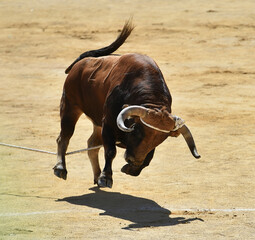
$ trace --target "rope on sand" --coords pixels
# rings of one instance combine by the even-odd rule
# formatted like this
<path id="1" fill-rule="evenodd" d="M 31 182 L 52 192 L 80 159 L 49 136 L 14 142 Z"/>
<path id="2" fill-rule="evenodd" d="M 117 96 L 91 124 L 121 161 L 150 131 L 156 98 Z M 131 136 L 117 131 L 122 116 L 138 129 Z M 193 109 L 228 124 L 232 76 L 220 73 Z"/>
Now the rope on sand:
<path id="1" fill-rule="evenodd" d="M 14 148 L 25 150 L 37 152 L 44 153 L 48 154 L 57 155 L 57 153 L 49 151 L 43 150 L 32 148 L 21 146 L 14 145 L 10 144 L 2 143 L 0 141 L 0 145 L 3 146 Z M 97 145 L 99 146 L 96 146 L 88 148 L 78 150 L 66 153 L 66 155 L 69 155 L 78 153 L 91 150 L 96 149 L 102 147 L 102 145 Z"/>

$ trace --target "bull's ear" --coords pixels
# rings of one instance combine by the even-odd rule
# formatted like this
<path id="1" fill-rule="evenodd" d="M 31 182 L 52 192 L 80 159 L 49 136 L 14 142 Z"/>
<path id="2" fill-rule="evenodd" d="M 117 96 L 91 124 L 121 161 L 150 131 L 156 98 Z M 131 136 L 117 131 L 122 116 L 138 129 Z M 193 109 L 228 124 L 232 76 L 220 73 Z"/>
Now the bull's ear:
<path id="1" fill-rule="evenodd" d="M 129 105 L 128 104 L 124 104 L 122 107 L 122 109 L 124 109 L 128 107 Z"/>

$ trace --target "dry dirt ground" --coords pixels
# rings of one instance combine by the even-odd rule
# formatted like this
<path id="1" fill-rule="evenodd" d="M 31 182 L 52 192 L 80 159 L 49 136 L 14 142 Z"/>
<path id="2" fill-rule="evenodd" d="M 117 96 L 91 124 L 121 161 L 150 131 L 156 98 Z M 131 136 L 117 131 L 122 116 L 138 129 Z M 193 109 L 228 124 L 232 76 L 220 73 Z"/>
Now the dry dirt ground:
<path id="1" fill-rule="evenodd" d="M 152 0 L 126 1 L 50 0 L 0 0 L 0 128 L 0 142 L 56 151 L 55 140 L 60 131 L 58 107 L 65 75 L 64 69 L 83 51 L 103 47 L 112 42 L 127 19 L 132 16 L 136 28 L 126 43 L 119 49 L 117 53 L 138 52 L 153 57 L 162 70 L 173 97 L 173 113 L 182 117 L 191 129 L 202 158 L 197 160 L 192 157 L 182 137 L 168 139 L 158 147 L 151 165 L 143 171 L 139 177 L 132 177 L 119 172 L 124 163 L 123 150 L 119 149 L 113 164 L 114 184 L 112 189 L 99 189 L 94 187 L 91 167 L 86 153 L 67 156 L 68 178 L 66 182 L 53 176 L 52 168 L 56 161 L 55 156 L 4 147 L 0 145 L 0 239 L 189 239 L 255 239 L 255 142 L 255 68 L 255 0 L 233 0 L 218 1 L 188 0 L 176 1 Z M 86 147 L 86 142 L 92 131 L 92 123 L 84 116 L 79 121 L 68 151 Z M 100 153 L 102 165 L 103 149 Z"/>

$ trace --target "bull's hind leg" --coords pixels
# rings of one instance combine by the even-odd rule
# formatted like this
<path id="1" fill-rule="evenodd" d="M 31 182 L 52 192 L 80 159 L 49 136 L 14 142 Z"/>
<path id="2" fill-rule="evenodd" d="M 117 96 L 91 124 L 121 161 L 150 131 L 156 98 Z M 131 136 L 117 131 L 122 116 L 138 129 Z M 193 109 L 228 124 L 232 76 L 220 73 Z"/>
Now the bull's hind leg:
<path id="1" fill-rule="evenodd" d="M 58 177 L 63 179 L 66 180 L 67 176 L 67 174 L 65 156 L 69 142 L 69 141 L 73 134 L 75 127 L 75 125 L 79 118 L 82 113 L 76 106 L 72 106 L 65 97 L 63 94 L 61 101 L 60 111 L 61 121 L 61 131 L 59 136 L 57 139 L 57 163 L 53 169 L 54 169 L 54 174 Z"/>
<path id="2" fill-rule="evenodd" d="M 97 184 L 98 182 L 98 178 L 100 175 L 101 171 L 98 158 L 99 148 L 97 148 L 88 151 L 88 155 L 92 166 L 94 177 L 94 183 Z M 101 127 L 95 126 L 94 124 L 94 130 L 92 134 L 88 140 L 88 148 L 94 147 L 97 146 L 102 145 Z"/>

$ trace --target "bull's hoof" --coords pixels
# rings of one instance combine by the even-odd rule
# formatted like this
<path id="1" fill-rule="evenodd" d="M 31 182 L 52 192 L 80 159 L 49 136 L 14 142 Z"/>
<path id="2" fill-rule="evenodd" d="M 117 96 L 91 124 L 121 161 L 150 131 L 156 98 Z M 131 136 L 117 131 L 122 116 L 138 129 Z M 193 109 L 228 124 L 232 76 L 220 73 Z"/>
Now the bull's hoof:
<path id="1" fill-rule="evenodd" d="M 62 167 L 63 166 L 57 165 L 53 168 L 54 172 L 54 173 L 56 176 L 65 180 L 67 179 L 67 170 Z"/>
<path id="2" fill-rule="evenodd" d="M 97 183 L 99 187 L 103 187 L 103 188 L 105 187 L 112 188 L 113 181 L 111 177 L 108 176 L 108 177 L 104 174 L 101 173 L 100 177 L 98 178 Z"/>
<path id="3" fill-rule="evenodd" d="M 129 164 L 127 164 L 123 166 L 121 170 L 122 172 L 132 176 L 138 176 L 140 173 L 142 169 L 143 168 L 138 167 L 138 168 L 133 166 Z"/>

